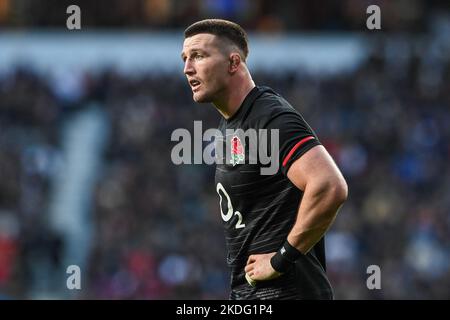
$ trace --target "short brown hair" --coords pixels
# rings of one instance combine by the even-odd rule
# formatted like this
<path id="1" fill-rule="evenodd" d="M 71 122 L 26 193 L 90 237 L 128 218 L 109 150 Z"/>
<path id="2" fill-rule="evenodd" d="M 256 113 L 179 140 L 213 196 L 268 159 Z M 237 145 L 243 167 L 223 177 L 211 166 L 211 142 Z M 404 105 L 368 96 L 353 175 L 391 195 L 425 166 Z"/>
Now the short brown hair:
<path id="1" fill-rule="evenodd" d="M 189 26 L 184 32 L 185 39 L 186 38 L 202 33 L 207 33 L 222 37 L 227 39 L 237 46 L 244 54 L 244 61 L 247 57 L 249 52 L 248 45 L 248 38 L 246 33 L 242 27 L 235 23 L 227 20 L 219 19 L 205 19 L 197 22 Z"/>

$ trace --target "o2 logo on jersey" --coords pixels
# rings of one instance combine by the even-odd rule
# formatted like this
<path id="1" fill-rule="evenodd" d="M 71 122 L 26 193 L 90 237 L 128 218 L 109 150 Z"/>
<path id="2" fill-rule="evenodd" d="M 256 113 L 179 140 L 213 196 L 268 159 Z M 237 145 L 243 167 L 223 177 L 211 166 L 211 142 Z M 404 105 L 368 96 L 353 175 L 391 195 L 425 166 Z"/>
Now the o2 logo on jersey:
<path id="1" fill-rule="evenodd" d="M 238 220 L 235 226 L 236 229 L 244 228 L 245 226 L 246 225 L 242 223 L 243 218 L 241 213 L 238 211 L 234 211 L 232 203 L 230 197 L 221 183 L 217 183 L 216 190 L 220 198 L 219 207 L 220 205 L 221 216 L 224 222 L 228 222 L 234 215 L 238 216 Z M 225 195 L 227 202 L 227 210 L 226 214 L 223 213 L 222 206 L 222 200 L 223 200 L 221 192 Z"/>

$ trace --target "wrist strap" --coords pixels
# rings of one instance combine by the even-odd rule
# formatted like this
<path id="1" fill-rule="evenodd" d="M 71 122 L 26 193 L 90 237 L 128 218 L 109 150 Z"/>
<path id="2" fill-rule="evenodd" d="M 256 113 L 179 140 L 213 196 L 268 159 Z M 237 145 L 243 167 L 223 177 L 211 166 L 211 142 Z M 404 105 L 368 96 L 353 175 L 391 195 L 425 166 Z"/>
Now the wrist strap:
<path id="1" fill-rule="evenodd" d="M 274 270 L 280 273 L 284 273 L 290 269 L 294 264 L 297 259 L 303 254 L 298 250 L 294 247 L 286 240 L 282 246 L 277 252 L 271 259 L 270 262 Z"/>

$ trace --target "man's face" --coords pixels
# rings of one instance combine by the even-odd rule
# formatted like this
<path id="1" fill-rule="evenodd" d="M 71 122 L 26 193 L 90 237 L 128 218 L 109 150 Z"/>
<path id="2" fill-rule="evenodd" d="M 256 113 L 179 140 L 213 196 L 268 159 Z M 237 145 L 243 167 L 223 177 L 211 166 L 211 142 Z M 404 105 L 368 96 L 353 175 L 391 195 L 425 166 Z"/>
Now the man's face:
<path id="1" fill-rule="evenodd" d="M 193 92 L 193 100 L 199 103 L 204 102 L 213 102 L 218 99 L 221 93 L 226 87 L 229 75 L 228 71 L 229 61 L 222 50 L 220 50 L 220 41 L 215 35 L 203 33 L 185 39 L 183 46 L 183 50 L 181 55 L 184 62 L 184 72 L 187 77 L 188 82 Z"/>

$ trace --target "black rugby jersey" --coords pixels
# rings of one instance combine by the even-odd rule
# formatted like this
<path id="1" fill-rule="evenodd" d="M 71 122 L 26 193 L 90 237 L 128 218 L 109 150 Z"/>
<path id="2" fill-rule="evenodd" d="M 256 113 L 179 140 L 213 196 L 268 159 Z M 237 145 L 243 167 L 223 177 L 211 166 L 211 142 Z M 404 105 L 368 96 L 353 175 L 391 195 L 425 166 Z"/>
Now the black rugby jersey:
<path id="1" fill-rule="evenodd" d="M 219 199 L 221 214 L 225 231 L 227 251 L 227 263 L 231 270 L 231 286 L 230 299 L 329 299 L 333 297 L 332 289 L 326 275 L 324 244 L 323 237 L 309 252 L 298 259 L 290 271 L 273 280 L 257 282 L 254 288 L 246 282 L 244 268 L 249 255 L 274 252 L 280 248 L 294 224 L 303 193 L 286 176 L 291 164 L 309 150 L 320 143 L 316 135 L 303 118 L 287 101 L 268 87 L 255 86 L 249 93 L 236 113 L 226 121 L 223 117 L 218 128 L 221 133 L 216 139 L 216 160 L 221 159 L 216 165 L 215 184 Z M 255 148 L 261 149 L 260 143 L 266 147 L 266 152 L 272 150 L 272 163 L 275 158 L 279 165 L 269 174 L 262 174 L 261 168 L 267 168 L 271 165 L 262 160 Z M 242 132 L 252 132 L 258 132 L 258 144 L 249 142 L 251 134 L 243 135 Z M 261 129 L 267 129 L 267 139 L 262 139 Z M 278 130 L 278 139 L 270 134 L 272 129 Z M 279 150 L 270 147 L 278 142 Z"/>

